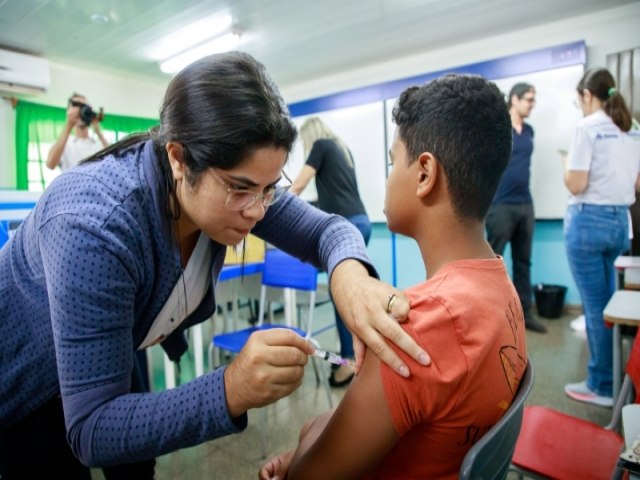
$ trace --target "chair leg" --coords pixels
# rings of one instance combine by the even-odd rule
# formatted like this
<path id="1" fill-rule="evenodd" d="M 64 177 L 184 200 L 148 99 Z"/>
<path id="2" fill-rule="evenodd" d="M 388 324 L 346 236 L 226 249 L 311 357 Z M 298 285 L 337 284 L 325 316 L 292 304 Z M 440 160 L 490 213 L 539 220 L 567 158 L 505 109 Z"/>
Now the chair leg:
<path id="1" fill-rule="evenodd" d="M 316 380 L 316 384 L 319 385 L 321 384 L 321 380 L 317 363 L 315 359 L 316 358 L 312 358 L 312 365 L 314 373 Z"/>
<path id="2" fill-rule="evenodd" d="M 213 350 L 214 348 L 214 365 L 217 367 L 222 365 L 221 350 L 220 348 L 216 348 L 214 344 Z"/>
<path id="3" fill-rule="evenodd" d="M 316 381 L 323 386 L 327 395 L 328 403 L 330 408 L 334 407 L 333 406 L 333 399 L 331 390 L 328 379 L 322 366 L 319 369 L 316 363 L 316 358 L 312 356 L 311 359 L 314 370 L 316 377 Z M 314 346 L 316 348 L 320 348 L 320 345 L 318 341 L 311 337 L 308 337 L 310 341 Z"/>
<path id="4" fill-rule="evenodd" d="M 196 377 L 200 376 L 204 374 L 204 359 L 203 336 L 203 329 L 202 324 L 198 324 L 193 326 L 190 330 L 193 336 L 192 338 L 194 347 L 195 367 L 195 373 Z"/>
<path id="5" fill-rule="evenodd" d="M 174 367 L 174 362 L 171 361 L 167 355 L 163 352 L 164 367 L 165 377 L 165 388 L 168 389 L 174 388 L 176 385 L 176 375 Z"/>
<path id="6" fill-rule="evenodd" d="M 261 418 L 260 419 L 260 426 L 259 431 L 260 429 L 261 453 L 261 457 L 264 461 L 267 456 L 267 422 L 268 418 L 267 411 L 268 406 L 266 406 L 261 408 L 259 413 Z"/>
<path id="7" fill-rule="evenodd" d="M 213 345 L 212 341 L 211 341 L 208 346 L 207 355 L 208 353 L 208 372 L 209 372 L 213 371 L 214 367 L 213 358 Z"/>
<path id="8" fill-rule="evenodd" d="M 317 380 L 321 383 L 324 389 L 327 396 L 328 404 L 330 408 L 333 408 L 333 399 L 331 389 L 329 384 L 328 379 L 322 367 L 317 368 L 315 358 L 312 358 L 312 362 L 316 371 L 316 376 Z M 318 379 L 318 372 L 320 377 Z"/>
<path id="9" fill-rule="evenodd" d="M 617 466 L 616 466 L 612 476 L 612 480 L 621 480 L 626 477 L 625 476 L 624 473 L 625 473 L 623 469 Z"/>

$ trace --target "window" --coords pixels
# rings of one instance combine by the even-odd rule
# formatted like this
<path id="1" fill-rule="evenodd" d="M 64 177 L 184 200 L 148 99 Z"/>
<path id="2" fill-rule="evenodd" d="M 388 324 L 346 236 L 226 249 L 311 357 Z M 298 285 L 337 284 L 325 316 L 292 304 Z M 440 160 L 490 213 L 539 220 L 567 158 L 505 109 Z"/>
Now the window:
<path id="1" fill-rule="evenodd" d="M 66 122 L 66 108 L 55 107 L 19 101 L 16 110 L 16 184 L 18 190 L 43 191 L 56 176 L 60 174 L 60 169 L 50 170 L 46 165 L 46 159 L 50 148 L 56 141 Z M 106 114 L 101 124 L 101 128 L 105 137 L 110 144 L 123 138 L 130 133 L 145 131 L 158 124 L 158 120 Z"/>

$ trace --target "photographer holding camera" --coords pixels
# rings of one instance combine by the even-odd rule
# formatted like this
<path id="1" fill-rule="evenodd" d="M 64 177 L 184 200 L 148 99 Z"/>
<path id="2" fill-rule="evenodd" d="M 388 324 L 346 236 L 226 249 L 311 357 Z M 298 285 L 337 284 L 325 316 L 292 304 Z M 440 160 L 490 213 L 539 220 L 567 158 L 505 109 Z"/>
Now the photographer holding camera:
<path id="1" fill-rule="evenodd" d="M 103 117 L 102 108 L 99 113 L 93 111 L 85 96 L 73 92 L 68 104 L 66 125 L 59 138 L 49 151 L 46 163 L 48 168 L 55 169 L 59 164 L 63 171 L 76 165 L 82 160 L 107 147 L 108 143 L 100 128 L 100 122 Z M 98 140 L 89 136 L 89 125 L 93 128 Z M 75 137 L 69 139 L 72 129 L 74 129 Z"/>

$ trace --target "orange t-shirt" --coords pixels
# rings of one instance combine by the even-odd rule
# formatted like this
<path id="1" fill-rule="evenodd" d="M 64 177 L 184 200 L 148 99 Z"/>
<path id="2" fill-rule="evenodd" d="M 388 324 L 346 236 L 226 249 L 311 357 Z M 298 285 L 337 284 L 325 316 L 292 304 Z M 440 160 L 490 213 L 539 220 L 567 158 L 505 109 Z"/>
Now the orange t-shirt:
<path id="1" fill-rule="evenodd" d="M 456 479 L 463 459 L 472 445 L 502 416 L 512 401 L 525 369 L 527 358 L 523 313 L 516 291 L 506 272 L 502 258 L 485 260 L 464 260 L 445 265 L 433 278 L 406 291 L 412 306 L 408 321 L 402 326 L 432 357 L 431 367 L 422 367 L 395 346 L 396 351 L 410 367 L 412 374 L 408 379 L 401 377 L 386 365 L 381 362 L 381 376 L 390 413 L 400 440 L 372 474 L 372 478 L 431 479 Z"/>

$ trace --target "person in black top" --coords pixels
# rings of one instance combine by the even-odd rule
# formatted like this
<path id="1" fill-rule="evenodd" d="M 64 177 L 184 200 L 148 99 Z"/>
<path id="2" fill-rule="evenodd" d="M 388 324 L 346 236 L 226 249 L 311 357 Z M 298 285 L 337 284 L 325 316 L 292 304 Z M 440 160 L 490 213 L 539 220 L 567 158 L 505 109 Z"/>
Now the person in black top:
<path id="1" fill-rule="evenodd" d="M 523 121 L 530 115 L 535 103 L 535 88 L 530 84 L 522 82 L 514 85 L 509 94 L 508 105 L 512 123 L 512 138 L 513 146 L 511 158 L 503 175 L 486 219 L 487 239 L 496 254 L 503 255 L 507 242 L 511 245 L 513 281 L 521 302 L 525 319 L 525 325 L 527 329 L 544 334 L 548 329 L 531 314 L 532 300 L 532 291 L 530 274 L 532 245 L 535 220 L 533 202 L 529 187 L 531 158 L 533 147 L 534 132 L 531 126 Z"/>
<path id="2" fill-rule="evenodd" d="M 304 122 L 300 129 L 300 134 L 303 144 L 306 162 L 302 170 L 293 183 L 290 191 L 297 195 L 302 192 L 311 179 L 315 177 L 318 196 L 317 206 L 323 211 L 343 216 L 359 229 L 367 245 L 371 235 L 371 225 L 363 203 L 359 194 L 353 159 L 351 153 L 343 141 L 318 117 L 311 117 Z M 354 359 L 353 339 L 334 304 L 336 321 L 341 347 L 340 353 L 343 358 Z M 342 365 L 331 373 L 330 384 L 337 387 L 348 385 L 354 376 L 354 368 L 349 365 Z"/>

